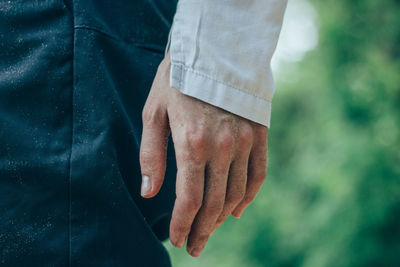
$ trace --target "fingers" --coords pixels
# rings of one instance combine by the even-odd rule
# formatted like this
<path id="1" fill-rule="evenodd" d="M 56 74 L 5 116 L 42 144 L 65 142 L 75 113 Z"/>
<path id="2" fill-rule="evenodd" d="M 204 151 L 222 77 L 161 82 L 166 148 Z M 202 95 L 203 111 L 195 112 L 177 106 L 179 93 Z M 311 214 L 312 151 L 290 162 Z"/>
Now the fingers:
<path id="1" fill-rule="evenodd" d="M 217 219 L 223 208 L 224 204 L 227 177 L 228 173 L 228 167 L 219 169 L 214 168 L 217 166 L 210 166 L 206 172 L 205 193 L 203 203 L 194 221 L 188 238 L 187 249 L 188 253 L 195 257 L 199 257 L 210 235 L 214 228 Z"/>
<path id="2" fill-rule="evenodd" d="M 176 198 L 171 220 L 170 225 L 170 240 L 173 245 L 179 248 L 183 247 L 186 239 L 191 229 L 192 224 L 195 217 L 202 204 L 204 187 L 205 153 L 205 140 L 201 133 L 193 134 L 184 134 L 181 132 L 173 132 L 173 136 L 175 148 L 178 172 L 177 170 L 176 189 Z"/>
<path id="3" fill-rule="evenodd" d="M 194 221 L 188 238 L 187 249 L 188 253 L 194 257 L 199 257 L 208 239 L 214 228 L 216 222 L 223 209 L 225 200 L 228 175 L 231 161 L 231 157 L 234 140 L 230 134 L 222 133 L 217 139 L 215 143 L 215 151 L 218 151 L 208 163 L 206 168 L 205 177 L 205 182 L 204 197 L 202 205 Z"/>
<path id="4" fill-rule="evenodd" d="M 236 152 L 235 158 L 231 164 L 229 172 L 228 184 L 227 188 L 227 192 L 225 200 L 224 208 L 217 221 L 216 225 L 214 229 L 218 228 L 226 219 L 232 212 L 236 207 L 242 200 L 245 195 L 246 191 L 247 175 L 249 155 L 250 153 L 253 141 L 253 130 L 251 126 L 247 124 L 243 124 L 240 128 L 240 130 L 237 135 L 235 148 Z"/>
<path id="5" fill-rule="evenodd" d="M 248 177 L 247 182 L 246 193 L 244 197 L 232 213 L 233 216 L 239 218 L 242 214 L 245 208 L 252 202 L 259 191 L 266 178 L 267 166 L 267 137 L 268 129 L 264 127 L 256 129 L 254 137 L 254 142 L 250 153 L 248 169 Z"/>
<path id="6" fill-rule="evenodd" d="M 142 177 L 141 195 L 146 198 L 150 198 L 156 195 L 160 189 L 164 178 L 166 166 L 166 157 L 169 131 L 168 120 L 166 111 L 161 106 L 153 105 L 151 103 L 147 103 L 143 111 L 143 129 L 140 150 L 140 161 Z"/>
<path id="7" fill-rule="evenodd" d="M 248 157 L 245 159 L 238 159 L 232 162 L 229 173 L 228 187 L 223 210 L 219 216 L 216 222 L 214 229 L 218 228 L 219 226 L 223 224 L 226 219 L 232 212 L 241 201 L 245 195 L 246 191 L 247 170 L 248 162 Z"/>
<path id="8" fill-rule="evenodd" d="M 204 181 L 204 165 L 198 164 L 187 164 L 192 166 L 179 168 L 178 166 L 176 189 L 177 194 L 170 224 L 170 241 L 174 246 L 179 248 L 183 247 L 186 239 L 191 229 L 192 224 L 195 217 L 202 204 Z"/>

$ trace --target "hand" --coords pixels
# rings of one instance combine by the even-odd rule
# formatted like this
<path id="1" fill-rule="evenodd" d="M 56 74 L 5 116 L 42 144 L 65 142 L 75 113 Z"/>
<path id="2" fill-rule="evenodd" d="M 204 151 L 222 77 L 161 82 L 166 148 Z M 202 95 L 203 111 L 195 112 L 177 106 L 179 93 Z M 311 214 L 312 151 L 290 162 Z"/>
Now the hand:
<path id="1" fill-rule="evenodd" d="M 231 214 L 235 217 L 239 218 L 245 209 L 254 199 L 266 177 L 267 159 L 267 140 L 268 128 L 181 93 L 177 89 L 169 87 L 170 58 L 168 54 L 159 66 L 157 73 L 143 111 L 143 132 L 140 153 L 140 161 L 143 178 L 142 187 L 142 196 L 148 198 L 155 196 L 161 188 L 166 168 L 166 148 L 170 131 L 174 142 L 177 163 L 176 198 L 170 225 L 170 239 L 172 244 L 179 248 L 183 247 L 187 237 L 187 252 L 196 258 L 200 255 L 209 237 L 226 219 Z"/>

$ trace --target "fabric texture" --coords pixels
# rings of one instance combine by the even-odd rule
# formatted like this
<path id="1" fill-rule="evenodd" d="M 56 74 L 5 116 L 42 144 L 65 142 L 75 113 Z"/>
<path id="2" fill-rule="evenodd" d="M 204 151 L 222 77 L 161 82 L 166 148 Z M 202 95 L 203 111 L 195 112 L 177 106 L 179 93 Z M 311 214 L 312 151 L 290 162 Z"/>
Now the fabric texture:
<path id="1" fill-rule="evenodd" d="M 160 241 L 168 238 L 168 227 L 175 196 L 175 159 L 171 144 L 168 154 L 166 179 L 159 195 L 152 199 L 143 199 L 140 195 L 141 176 L 138 156 L 142 129 L 141 112 L 159 63 L 162 59 L 177 1 L 121 0 L 117 1 L 99 0 L 72 1 L 52 0 L 34 1 L 26 0 L 0 1 L 0 266 L 170 266 L 169 255 Z"/>
<path id="2" fill-rule="evenodd" d="M 194 97 L 253 121 L 269 127 L 270 123 L 271 102 L 274 91 L 274 84 L 270 66 L 270 62 L 277 43 L 287 2 L 286 0 L 187 0 L 179 0 L 171 31 L 170 42 L 167 48 L 170 52 L 172 64 L 170 78 L 170 85 L 178 89 L 183 93 Z"/>

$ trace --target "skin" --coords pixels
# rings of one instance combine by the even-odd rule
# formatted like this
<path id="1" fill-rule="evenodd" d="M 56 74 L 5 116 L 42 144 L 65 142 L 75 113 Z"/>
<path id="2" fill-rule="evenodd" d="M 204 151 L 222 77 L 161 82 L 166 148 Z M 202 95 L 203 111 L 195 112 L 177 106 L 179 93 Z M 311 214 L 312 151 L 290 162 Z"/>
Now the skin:
<path id="1" fill-rule="evenodd" d="M 184 94 L 169 86 L 170 58 L 169 53 L 160 64 L 142 114 L 143 120 L 143 131 L 140 152 L 140 160 L 142 175 L 149 177 L 147 184 L 143 179 L 142 188 L 142 196 L 146 198 L 154 197 L 159 191 L 162 185 L 166 168 L 166 152 L 168 136 L 172 134 L 177 162 L 176 197 L 170 225 L 170 240 L 173 245 L 179 248 L 183 247 L 187 239 L 187 252 L 194 257 L 199 257 L 210 236 L 226 219 L 230 214 L 239 219 L 245 209 L 254 199 L 266 177 L 267 161 L 267 142 L 268 128 Z"/>

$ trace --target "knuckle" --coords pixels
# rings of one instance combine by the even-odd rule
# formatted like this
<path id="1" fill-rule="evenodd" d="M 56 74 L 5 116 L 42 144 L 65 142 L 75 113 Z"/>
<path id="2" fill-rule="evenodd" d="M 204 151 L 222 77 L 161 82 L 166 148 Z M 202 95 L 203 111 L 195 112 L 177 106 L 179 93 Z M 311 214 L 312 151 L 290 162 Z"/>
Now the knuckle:
<path id="1" fill-rule="evenodd" d="M 190 231 L 190 226 L 182 224 L 181 224 L 176 223 L 171 225 L 171 229 L 174 233 L 179 234 L 185 234 Z"/>
<path id="2" fill-rule="evenodd" d="M 205 131 L 201 130 L 196 131 L 190 130 L 191 131 L 187 131 L 186 136 L 187 143 L 188 143 L 190 148 L 193 150 L 198 151 L 202 151 L 206 148 L 207 142 L 207 137 L 205 133 Z"/>
<path id="3" fill-rule="evenodd" d="M 145 121 L 150 121 L 154 113 L 153 112 L 150 108 L 150 105 L 148 104 L 146 104 L 143 109 L 142 112 L 142 119 L 145 123 Z"/>
<path id="4" fill-rule="evenodd" d="M 253 137 L 253 130 L 251 126 L 247 124 L 244 124 L 240 129 L 238 135 L 239 142 L 244 145 L 250 145 L 251 142 Z"/>
<path id="5" fill-rule="evenodd" d="M 255 195 L 246 195 L 243 200 L 245 202 L 243 203 L 249 204 L 255 199 Z"/>
<path id="6" fill-rule="evenodd" d="M 146 104 L 142 111 L 142 120 L 144 124 L 147 124 L 156 123 L 160 121 L 165 118 L 165 113 L 161 107 L 160 105 L 155 105 L 147 103 Z"/>
<path id="7" fill-rule="evenodd" d="M 193 164 L 201 164 L 205 161 L 207 146 L 207 138 L 206 134 L 202 131 L 196 131 L 189 130 L 191 131 L 186 131 L 183 139 L 181 144 L 183 149 L 182 151 L 184 151 L 182 155 L 184 157 L 185 161 L 189 162 Z"/>
<path id="8" fill-rule="evenodd" d="M 245 191 L 243 190 L 238 190 L 240 191 L 235 191 L 228 194 L 227 199 L 227 203 L 232 204 L 236 204 L 242 201 L 245 195 Z"/>
<path id="9" fill-rule="evenodd" d="M 225 130 L 218 134 L 216 141 L 217 148 L 225 151 L 229 150 L 228 151 L 232 149 L 234 144 L 234 137 L 231 131 Z"/>
<path id="10" fill-rule="evenodd" d="M 198 194 L 185 194 L 181 199 L 184 210 L 189 211 L 198 211 L 202 205 L 202 199 L 201 195 L 199 198 Z"/>
<path id="11" fill-rule="evenodd" d="M 196 241 L 199 243 L 205 243 L 207 242 L 209 238 L 209 234 L 201 233 L 203 234 L 199 234 L 196 238 Z"/>
<path id="12" fill-rule="evenodd" d="M 254 132 L 254 134 L 255 138 L 259 141 L 257 142 L 262 141 L 264 141 L 262 140 L 266 141 L 268 133 L 268 128 L 264 126 L 258 125 L 260 126 L 255 127 Z"/>
<path id="13" fill-rule="evenodd" d="M 212 200 L 204 207 L 206 212 L 209 216 L 216 216 L 220 215 L 223 210 L 223 208 L 224 202 L 219 200 Z"/>

